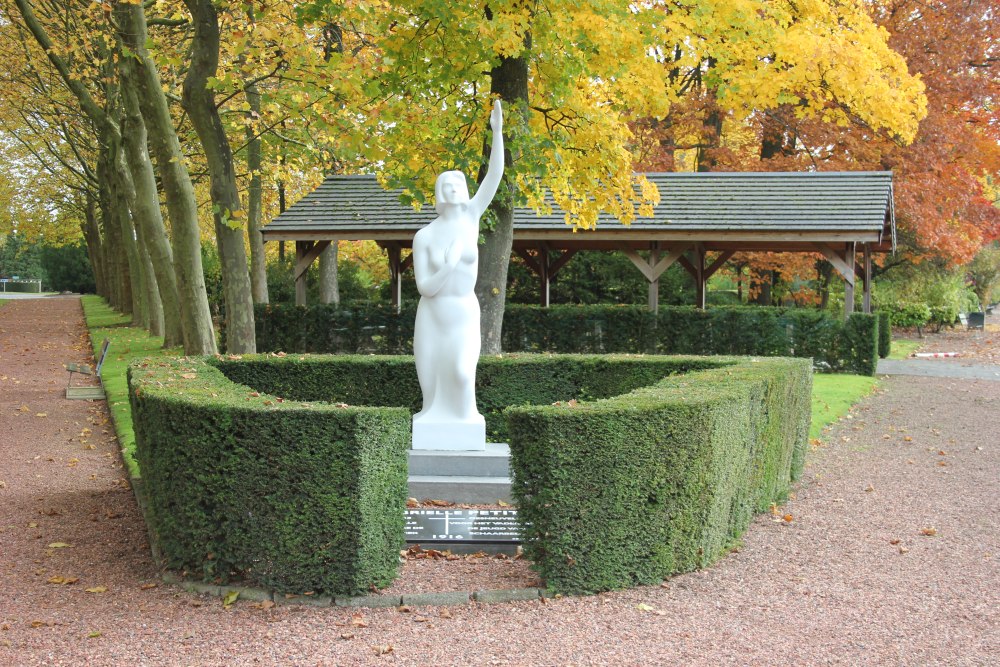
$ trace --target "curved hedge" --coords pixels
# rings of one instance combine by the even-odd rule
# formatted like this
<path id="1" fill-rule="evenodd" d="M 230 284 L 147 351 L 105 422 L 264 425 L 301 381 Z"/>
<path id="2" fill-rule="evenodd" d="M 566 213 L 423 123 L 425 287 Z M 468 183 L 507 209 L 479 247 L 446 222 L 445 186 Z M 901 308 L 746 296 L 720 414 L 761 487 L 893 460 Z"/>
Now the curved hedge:
<path id="1" fill-rule="evenodd" d="M 136 455 L 148 500 L 151 525 L 168 566 L 206 580 L 227 581 L 233 577 L 282 591 L 357 594 L 391 583 L 397 574 L 398 552 L 404 542 L 402 508 L 405 504 L 410 413 L 404 408 L 347 408 L 333 404 L 293 402 L 266 395 L 229 381 L 210 359 L 146 360 L 129 368 L 129 388 L 136 439 Z"/>
<path id="2" fill-rule="evenodd" d="M 502 333 L 502 349 L 506 352 L 546 352 L 569 354 L 643 353 L 647 354 L 788 356 L 813 359 L 819 369 L 874 375 L 880 348 L 887 357 L 888 339 L 880 339 L 880 330 L 889 333 L 887 327 L 880 327 L 877 315 L 854 313 L 845 321 L 840 316 L 816 309 L 745 306 L 716 306 L 706 309 L 680 306 L 663 307 L 655 314 L 640 305 L 556 305 L 548 308 L 509 304 L 505 311 Z M 262 352 L 411 354 L 415 304 L 407 304 L 399 315 L 390 307 L 361 305 L 341 307 L 326 305 L 304 307 L 281 304 L 257 305 L 256 316 L 257 349 Z"/>
<path id="3" fill-rule="evenodd" d="M 492 439 L 510 441 L 513 490 L 522 521 L 527 552 L 551 590 L 565 592 L 599 591 L 649 582 L 712 562 L 728 549 L 748 525 L 753 513 L 783 499 L 801 470 L 809 423 L 811 366 L 805 359 L 771 358 L 549 355 L 482 357 L 477 376 L 477 395 Z M 402 542 L 410 416 L 420 404 L 420 394 L 412 357 L 249 355 L 237 357 L 145 361 L 130 367 L 129 378 L 139 460 L 149 501 L 152 529 L 169 565 L 212 581 L 237 577 L 283 591 L 311 591 L 351 595 L 391 582 Z"/>

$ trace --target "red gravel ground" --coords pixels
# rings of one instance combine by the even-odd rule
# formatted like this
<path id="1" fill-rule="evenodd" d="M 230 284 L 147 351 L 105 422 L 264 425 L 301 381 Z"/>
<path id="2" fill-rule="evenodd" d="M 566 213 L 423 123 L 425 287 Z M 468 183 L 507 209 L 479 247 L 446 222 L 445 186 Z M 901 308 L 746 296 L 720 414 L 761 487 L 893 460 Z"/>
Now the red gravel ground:
<path id="1" fill-rule="evenodd" d="M 760 516 L 744 537 L 742 548 L 707 570 L 671 578 L 661 586 L 585 597 L 489 605 L 351 611 L 239 602 L 226 610 L 218 598 L 198 597 L 161 582 L 149 556 L 145 529 L 117 458 L 104 404 L 64 400 L 65 361 L 83 361 L 89 354 L 77 298 L 14 301 L 0 307 L 0 665 L 514 665 L 787 664 L 988 665 L 1000 663 L 1000 447 L 1000 382 L 894 377 L 817 445 L 796 495 L 781 511 L 793 520 Z M 437 581 L 441 591 L 527 586 L 523 566 L 462 560 L 409 563 L 398 590 L 416 590 Z"/>

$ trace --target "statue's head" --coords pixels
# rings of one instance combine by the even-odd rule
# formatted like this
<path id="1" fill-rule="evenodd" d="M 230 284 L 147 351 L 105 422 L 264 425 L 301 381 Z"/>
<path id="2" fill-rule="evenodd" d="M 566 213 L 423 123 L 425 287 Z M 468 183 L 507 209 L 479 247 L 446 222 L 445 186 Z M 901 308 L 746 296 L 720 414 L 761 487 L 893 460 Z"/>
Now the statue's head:
<path id="1" fill-rule="evenodd" d="M 460 171 L 445 171 L 438 176 L 435 187 L 435 208 L 440 214 L 443 210 L 443 206 L 465 203 L 469 201 L 468 187 L 465 175 Z"/>

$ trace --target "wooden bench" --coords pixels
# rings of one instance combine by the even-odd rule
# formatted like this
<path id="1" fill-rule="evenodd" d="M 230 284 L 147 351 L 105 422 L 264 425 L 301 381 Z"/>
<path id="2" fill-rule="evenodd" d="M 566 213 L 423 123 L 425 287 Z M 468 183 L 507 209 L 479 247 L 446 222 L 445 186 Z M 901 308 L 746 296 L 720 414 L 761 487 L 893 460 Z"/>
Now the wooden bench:
<path id="1" fill-rule="evenodd" d="M 110 340 L 104 339 L 98 357 L 96 366 L 92 369 L 88 364 L 67 363 L 63 364 L 69 373 L 69 379 L 66 390 L 66 399 L 89 400 L 102 400 L 106 397 L 102 386 L 72 387 L 73 374 L 93 375 L 100 380 L 102 368 L 110 346 Z"/>

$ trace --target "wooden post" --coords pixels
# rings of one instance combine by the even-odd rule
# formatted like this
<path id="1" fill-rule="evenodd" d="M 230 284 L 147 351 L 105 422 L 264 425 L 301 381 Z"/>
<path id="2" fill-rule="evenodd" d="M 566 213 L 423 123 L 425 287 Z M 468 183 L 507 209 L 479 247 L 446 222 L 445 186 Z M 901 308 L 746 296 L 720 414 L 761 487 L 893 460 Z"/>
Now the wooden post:
<path id="1" fill-rule="evenodd" d="M 303 261 L 313 242 L 301 241 L 295 241 L 296 263 L 295 288 L 295 302 L 297 306 L 307 306 L 307 301 L 306 272 L 299 273 L 297 267 Z"/>
<path id="2" fill-rule="evenodd" d="M 540 304 L 543 308 L 547 308 L 550 304 L 550 283 L 551 279 L 549 261 L 549 254 L 547 248 L 543 247 L 538 248 L 538 260 L 537 264 L 539 273 L 540 285 Z"/>
<path id="3" fill-rule="evenodd" d="M 705 270 L 705 250 L 703 244 L 699 243 L 695 247 L 694 254 L 696 274 L 695 278 L 696 286 L 696 307 L 703 310 L 706 308 L 706 290 L 708 277 Z"/>
<path id="4" fill-rule="evenodd" d="M 331 243 L 329 240 L 314 241 L 296 241 L 296 263 L 294 271 L 296 290 L 296 305 L 307 306 L 306 276 L 310 266 Z"/>
<path id="5" fill-rule="evenodd" d="M 845 319 L 854 312 L 855 280 L 847 280 L 845 276 L 845 296 L 844 313 Z M 850 242 L 845 245 L 845 259 L 848 275 L 853 276 L 855 273 L 855 246 L 853 242 Z"/>
<path id="6" fill-rule="evenodd" d="M 387 247 L 391 289 L 391 302 L 397 313 L 401 312 L 401 288 L 402 280 L 401 275 L 402 271 L 401 264 L 401 249 L 397 244 L 392 244 Z"/>
<path id="7" fill-rule="evenodd" d="M 658 313 L 659 279 L 659 274 L 656 274 L 656 277 L 649 280 L 648 291 L 648 309 L 655 314 Z M 652 273 L 652 268 L 658 263 L 660 253 L 658 249 L 652 249 L 649 255 L 648 264 Z"/>
<path id="8" fill-rule="evenodd" d="M 872 267 L 872 260 L 870 244 L 866 242 L 863 247 L 863 261 L 864 265 L 863 288 L 863 311 L 870 314 L 872 312 L 871 303 L 871 289 Z"/>

